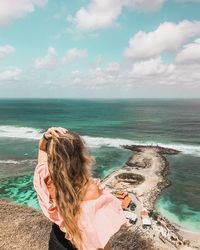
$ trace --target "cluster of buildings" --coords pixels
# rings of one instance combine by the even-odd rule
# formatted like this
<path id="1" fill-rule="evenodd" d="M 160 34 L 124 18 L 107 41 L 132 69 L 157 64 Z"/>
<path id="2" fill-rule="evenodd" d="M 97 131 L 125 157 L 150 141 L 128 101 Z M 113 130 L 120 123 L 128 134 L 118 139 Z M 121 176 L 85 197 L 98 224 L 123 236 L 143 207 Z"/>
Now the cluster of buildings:
<path id="1" fill-rule="evenodd" d="M 139 218 L 141 220 L 141 224 L 144 229 L 147 228 L 151 228 L 152 225 L 151 218 L 150 218 L 147 210 L 141 210 L 137 212 L 139 213 L 135 213 L 136 205 L 128 194 L 122 190 L 119 190 L 114 193 L 114 194 L 122 203 L 122 207 L 124 211 L 126 217 L 129 221 L 130 223 L 135 224 Z"/>

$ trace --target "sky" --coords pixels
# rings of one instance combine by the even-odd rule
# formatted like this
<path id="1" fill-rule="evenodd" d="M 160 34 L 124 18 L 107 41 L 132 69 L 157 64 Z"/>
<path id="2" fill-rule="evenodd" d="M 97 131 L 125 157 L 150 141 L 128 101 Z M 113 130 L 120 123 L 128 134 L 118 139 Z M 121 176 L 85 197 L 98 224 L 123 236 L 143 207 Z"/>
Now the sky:
<path id="1" fill-rule="evenodd" d="M 0 0 L 0 98 L 111 98 L 200 98 L 200 0 L 72 0 Z"/>

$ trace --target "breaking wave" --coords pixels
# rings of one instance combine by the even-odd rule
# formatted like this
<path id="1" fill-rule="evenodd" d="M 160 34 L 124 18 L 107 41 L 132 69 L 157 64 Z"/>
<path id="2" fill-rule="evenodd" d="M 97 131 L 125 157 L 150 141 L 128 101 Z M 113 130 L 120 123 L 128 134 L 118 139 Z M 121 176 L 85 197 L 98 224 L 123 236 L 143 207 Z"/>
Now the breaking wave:
<path id="1" fill-rule="evenodd" d="M 143 141 L 131 140 L 119 138 L 94 137 L 85 135 L 83 137 L 85 141 L 88 145 L 90 147 L 95 147 L 97 148 L 102 146 L 115 147 L 120 147 L 123 145 L 130 145 L 134 144 L 145 145 L 158 145 L 164 147 L 173 148 L 179 150 L 185 154 L 190 154 L 196 156 L 200 156 L 200 146 L 194 145 L 173 143 L 173 144 L 168 143 L 164 143 L 149 141 Z M 43 133 L 42 129 L 38 129 L 30 127 L 20 127 L 8 125 L 7 126 L 3 125 L 5 126 L 0 126 L 0 137 L 3 138 L 3 137 L 12 138 L 29 139 L 36 140 L 40 139 Z"/>

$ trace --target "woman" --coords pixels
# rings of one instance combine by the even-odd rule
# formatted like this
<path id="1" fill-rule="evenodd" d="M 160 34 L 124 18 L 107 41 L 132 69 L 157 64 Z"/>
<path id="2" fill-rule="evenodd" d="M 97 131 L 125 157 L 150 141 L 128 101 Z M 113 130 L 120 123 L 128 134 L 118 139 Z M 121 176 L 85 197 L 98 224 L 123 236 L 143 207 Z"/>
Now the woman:
<path id="1" fill-rule="evenodd" d="M 52 127 L 45 132 L 39 143 L 38 158 L 38 163 L 35 169 L 33 182 L 37 195 L 40 206 L 43 212 L 53 223 L 49 243 L 49 250 L 62 250 L 66 249 L 91 250 L 102 249 L 109 250 L 108 239 L 119 230 L 122 225 L 129 225 L 121 207 L 121 202 L 113 195 L 102 187 L 99 179 L 92 178 L 92 167 L 95 162 L 93 158 L 89 153 L 83 139 L 76 133 L 60 127 Z"/>

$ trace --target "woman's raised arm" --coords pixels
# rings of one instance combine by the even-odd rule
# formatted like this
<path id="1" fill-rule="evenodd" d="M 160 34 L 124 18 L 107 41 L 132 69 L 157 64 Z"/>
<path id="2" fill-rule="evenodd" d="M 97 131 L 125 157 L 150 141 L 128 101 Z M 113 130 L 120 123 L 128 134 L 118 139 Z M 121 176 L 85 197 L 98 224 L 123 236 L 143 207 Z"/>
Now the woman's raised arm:
<path id="1" fill-rule="evenodd" d="M 42 138 L 40 140 L 38 146 L 38 163 L 42 163 L 47 161 L 47 157 L 46 148 L 48 140 L 49 139 L 53 136 L 57 137 L 60 135 L 57 133 L 63 134 L 67 132 L 68 131 L 64 128 L 60 127 L 52 127 L 50 128 L 44 133 Z"/>
<path id="2" fill-rule="evenodd" d="M 39 142 L 38 147 L 38 164 L 42 163 L 47 161 L 47 155 L 46 150 L 47 140 L 43 137 L 42 137 Z"/>

